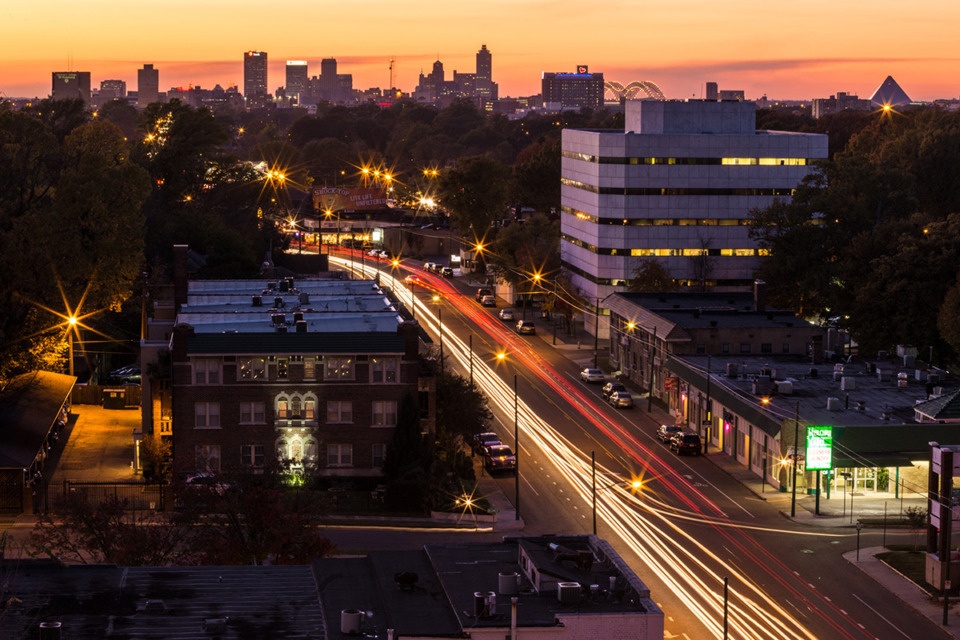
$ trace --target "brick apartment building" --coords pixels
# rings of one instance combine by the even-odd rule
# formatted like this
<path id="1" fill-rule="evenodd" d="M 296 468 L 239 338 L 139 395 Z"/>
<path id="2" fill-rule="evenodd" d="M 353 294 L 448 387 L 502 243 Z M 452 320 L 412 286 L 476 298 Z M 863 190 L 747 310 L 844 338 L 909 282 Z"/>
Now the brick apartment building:
<path id="1" fill-rule="evenodd" d="M 399 410 L 406 395 L 418 396 L 419 332 L 417 324 L 404 321 L 385 291 L 372 281 L 305 278 L 187 281 L 185 268 L 176 270 L 174 290 L 178 309 L 170 341 L 171 361 L 172 432 L 175 474 L 258 468 L 274 455 L 293 472 L 335 476 L 377 476 L 396 424 Z"/>

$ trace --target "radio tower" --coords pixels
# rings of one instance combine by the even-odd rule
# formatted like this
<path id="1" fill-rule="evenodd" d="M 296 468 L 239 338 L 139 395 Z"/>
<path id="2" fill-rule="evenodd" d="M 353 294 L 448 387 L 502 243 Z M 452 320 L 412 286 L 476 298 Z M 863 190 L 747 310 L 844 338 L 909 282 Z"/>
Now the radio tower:
<path id="1" fill-rule="evenodd" d="M 395 60 L 393 56 L 389 60 L 389 89 L 395 89 L 394 80 L 394 62 Z"/>

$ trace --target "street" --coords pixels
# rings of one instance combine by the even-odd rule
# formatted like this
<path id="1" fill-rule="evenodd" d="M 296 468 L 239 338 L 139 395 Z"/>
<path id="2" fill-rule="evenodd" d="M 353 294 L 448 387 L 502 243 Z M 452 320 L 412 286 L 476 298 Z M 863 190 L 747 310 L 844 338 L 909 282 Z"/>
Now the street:
<path id="1" fill-rule="evenodd" d="M 490 311 L 472 301 L 472 290 L 454 288 L 449 281 L 420 271 L 416 317 L 430 335 L 439 336 L 439 320 L 431 296 L 435 291 L 442 298 L 445 356 L 466 375 L 472 360 L 474 377 L 488 395 L 503 442 L 513 445 L 515 403 L 519 424 L 520 511 L 525 534 L 593 532 L 593 472 L 590 453 L 595 451 L 598 534 L 610 541 L 648 585 L 667 615 L 667 637 L 723 637 L 723 580 L 728 577 L 727 621 L 729 638 L 945 638 L 949 636 L 841 560 L 841 554 L 854 548 L 857 535 L 850 529 L 801 526 L 784 518 L 772 501 L 761 500 L 704 457 L 679 458 L 652 436 L 661 418 L 640 408 L 616 411 L 600 399 L 599 386 L 580 383 L 577 372 L 592 361 L 592 350 L 555 350 L 539 337 L 516 335 Z M 516 485 L 512 478 L 497 479 L 501 490 L 515 502 Z M 644 486 L 638 493 L 625 488 L 623 480 L 641 477 Z M 403 283 L 384 270 L 380 281 L 401 290 Z M 501 361 L 494 356 L 505 349 L 507 356 Z M 518 381 L 516 399 L 513 393 L 513 375 Z M 472 333 L 472 358 L 466 345 Z"/>

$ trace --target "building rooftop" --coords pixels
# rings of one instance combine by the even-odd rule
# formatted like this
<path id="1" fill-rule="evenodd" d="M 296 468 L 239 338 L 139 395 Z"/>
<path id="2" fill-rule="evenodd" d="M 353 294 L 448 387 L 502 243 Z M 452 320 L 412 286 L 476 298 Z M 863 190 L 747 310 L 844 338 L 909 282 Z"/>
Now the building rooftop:
<path id="1" fill-rule="evenodd" d="M 111 565 L 66 566 L 44 560 L 0 563 L 3 573 L 2 595 L 6 608 L 0 619 L 0 638 L 36 637 L 39 622 L 56 621 L 62 624 L 63 637 L 73 640 L 124 638 L 175 640 L 214 637 L 224 640 L 250 638 L 323 638 L 323 617 L 317 602 L 316 584 L 309 566 L 145 567 L 119 567 Z"/>
<path id="2" fill-rule="evenodd" d="M 808 424 L 860 426 L 906 424 L 916 424 L 914 406 L 945 387 L 956 388 L 957 381 L 947 378 L 945 372 L 915 361 L 909 366 L 903 365 L 903 358 L 873 358 L 815 365 L 808 359 L 768 356 L 731 356 L 692 356 L 672 357 L 668 367 L 685 369 L 695 376 L 705 376 L 709 362 L 711 393 L 715 398 L 721 395 L 757 417 L 759 422 L 779 425 L 785 420 L 792 420 L 798 409 L 801 421 Z"/>
<path id="3" fill-rule="evenodd" d="M 401 636 L 462 637 L 473 629 L 510 629 L 512 598 L 517 597 L 517 625 L 521 628 L 562 628 L 564 616 L 639 616 L 659 622 L 662 637 L 662 613 L 651 599 L 647 588 L 606 542 L 591 536 L 541 537 L 506 537 L 502 542 L 425 545 L 422 550 L 373 552 L 366 558 L 334 558 L 315 561 L 314 568 L 326 619 L 336 619 L 345 608 L 369 612 L 362 621 L 361 633 L 374 634 L 392 628 Z M 328 637 L 333 639 L 349 637 L 331 626 Z M 559 592 L 568 589 L 562 599 Z"/>
<path id="4" fill-rule="evenodd" d="M 76 381 L 76 377 L 49 372 L 39 371 L 19 376 L 10 381 L 0 392 L 0 468 L 28 469 L 40 451 L 51 428 L 56 420 Z"/>
<path id="5" fill-rule="evenodd" d="M 316 333 L 338 333 L 359 332 L 372 333 L 395 332 L 402 319 L 394 303 L 380 286 L 369 280 L 288 279 L 277 280 L 219 280 L 190 282 L 186 303 L 182 305 L 176 321 L 177 325 L 189 324 L 196 334 L 299 332 Z"/>

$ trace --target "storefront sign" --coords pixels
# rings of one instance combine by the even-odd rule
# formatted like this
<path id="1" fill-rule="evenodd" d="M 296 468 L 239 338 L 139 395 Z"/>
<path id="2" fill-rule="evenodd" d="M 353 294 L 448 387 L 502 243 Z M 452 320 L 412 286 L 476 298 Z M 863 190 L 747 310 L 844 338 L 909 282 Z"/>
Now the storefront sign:
<path id="1" fill-rule="evenodd" d="M 832 468 L 832 426 L 807 426 L 806 443 L 807 456 L 805 470 L 827 470 Z"/>

